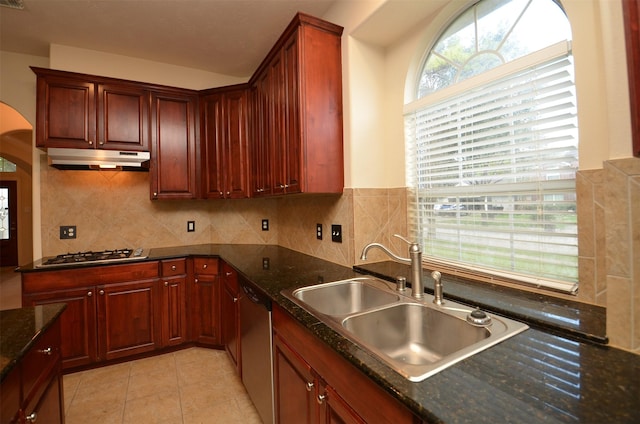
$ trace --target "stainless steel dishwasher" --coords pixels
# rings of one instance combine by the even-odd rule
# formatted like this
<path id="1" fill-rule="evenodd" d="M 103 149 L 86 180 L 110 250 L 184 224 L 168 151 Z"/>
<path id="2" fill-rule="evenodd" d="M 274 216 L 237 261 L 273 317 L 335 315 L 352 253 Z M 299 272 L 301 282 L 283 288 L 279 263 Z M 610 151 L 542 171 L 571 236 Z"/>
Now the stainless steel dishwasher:
<path id="1" fill-rule="evenodd" d="M 264 424 L 273 424 L 274 420 L 273 387 L 272 355 L 272 344 L 271 299 L 265 294 L 244 278 L 240 277 L 239 282 L 244 294 L 239 301 L 240 316 L 242 381 Z"/>

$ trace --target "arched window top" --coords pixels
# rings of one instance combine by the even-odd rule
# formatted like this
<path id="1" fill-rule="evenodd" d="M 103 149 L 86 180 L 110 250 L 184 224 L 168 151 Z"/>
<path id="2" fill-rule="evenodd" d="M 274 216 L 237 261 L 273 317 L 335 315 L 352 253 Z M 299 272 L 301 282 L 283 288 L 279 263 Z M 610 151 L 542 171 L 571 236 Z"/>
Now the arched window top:
<path id="1" fill-rule="evenodd" d="M 492 69 L 558 42 L 572 39 L 569 21 L 562 9 L 555 0 L 484 0 L 477 3 L 461 15 L 445 30 L 427 56 L 421 71 L 419 80 L 417 98 L 421 98 L 438 90 Z"/>
<path id="2" fill-rule="evenodd" d="M 4 157 L 0 156 L 0 172 L 16 172 L 16 164 L 7 159 L 3 158 Z"/>

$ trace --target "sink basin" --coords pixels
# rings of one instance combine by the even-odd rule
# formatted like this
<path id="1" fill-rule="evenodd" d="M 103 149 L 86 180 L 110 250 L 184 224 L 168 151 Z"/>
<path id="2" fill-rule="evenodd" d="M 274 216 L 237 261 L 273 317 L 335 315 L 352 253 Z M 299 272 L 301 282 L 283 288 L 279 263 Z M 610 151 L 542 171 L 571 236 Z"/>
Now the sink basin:
<path id="1" fill-rule="evenodd" d="M 481 313 L 480 325 L 474 318 L 478 318 L 472 308 L 447 300 L 443 306 L 432 303 L 433 296 L 425 294 L 424 299 L 418 300 L 392 289 L 392 284 L 374 277 L 362 277 L 316 285 L 281 292 L 287 297 L 343 336 L 351 341 L 410 381 L 421 381 L 460 361 L 484 350 L 527 329 L 527 325 L 510 319 Z"/>
<path id="2" fill-rule="evenodd" d="M 355 278 L 347 280 L 338 281 L 300 289 L 293 291 L 293 297 L 318 312 L 330 316 L 343 316 L 387 305 L 399 301 L 400 297 L 394 293 L 374 286 L 374 279 L 368 278 Z"/>
<path id="3" fill-rule="evenodd" d="M 416 303 L 404 303 L 375 311 L 370 313 L 357 315 L 344 319 L 342 325 L 348 331 L 360 342 L 370 348 L 380 352 L 395 362 L 413 365 L 433 364 L 454 353 L 490 337 L 492 333 L 485 327 L 479 327 L 471 325 L 464 320 L 436 309 Z"/>

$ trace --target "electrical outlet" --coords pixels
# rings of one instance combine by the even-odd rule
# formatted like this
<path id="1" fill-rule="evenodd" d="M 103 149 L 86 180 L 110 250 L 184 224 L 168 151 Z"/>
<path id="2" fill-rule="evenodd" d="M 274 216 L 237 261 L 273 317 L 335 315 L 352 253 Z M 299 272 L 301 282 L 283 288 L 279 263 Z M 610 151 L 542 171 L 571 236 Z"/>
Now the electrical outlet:
<path id="1" fill-rule="evenodd" d="M 76 239 L 77 234 L 76 227 L 77 226 L 60 226 L 60 239 Z"/>
<path id="2" fill-rule="evenodd" d="M 195 230 L 195 221 L 188 221 L 187 224 L 187 232 L 194 232 Z"/>
<path id="3" fill-rule="evenodd" d="M 269 231 L 269 220 L 267 219 L 263 219 L 262 222 L 262 231 Z"/>
<path id="4" fill-rule="evenodd" d="M 331 230 L 332 242 L 342 243 L 342 229 L 341 225 L 333 224 L 332 223 Z"/>
<path id="5" fill-rule="evenodd" d="M 323 236 L 323 231 L 322 224 L 318 223 L 317 225 L 316 223 L 316 237 L 318 240 L 322 240 Z"/>

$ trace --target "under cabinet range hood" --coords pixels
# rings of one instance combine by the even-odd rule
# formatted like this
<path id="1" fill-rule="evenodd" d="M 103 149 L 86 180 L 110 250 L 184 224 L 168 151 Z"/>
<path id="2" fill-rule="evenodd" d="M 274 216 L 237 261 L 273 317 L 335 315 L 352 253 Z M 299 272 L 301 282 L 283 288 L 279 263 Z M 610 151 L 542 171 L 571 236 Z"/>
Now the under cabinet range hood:
<path id="1" fill-rule="evenodd" d="M 54 148 L 48 148 L 47 152 L 50 165 L 60 169 L 115 169 L 147 171 L 149 167 L 150 153 L 139 151 L 124 151 L 92 149 Z"/>

